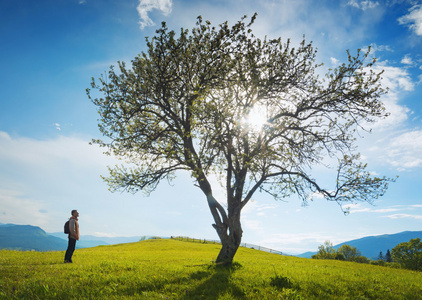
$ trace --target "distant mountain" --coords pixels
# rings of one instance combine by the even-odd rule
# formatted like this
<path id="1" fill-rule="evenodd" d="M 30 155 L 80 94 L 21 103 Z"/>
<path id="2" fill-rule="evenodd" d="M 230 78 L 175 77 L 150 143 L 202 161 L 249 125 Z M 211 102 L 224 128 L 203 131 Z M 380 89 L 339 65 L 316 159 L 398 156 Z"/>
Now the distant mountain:
<path id="1" fill-rule="evenodd" d="M 295 256 L 305 258 L 311 258 L 312 256 L 313 255 L 318 253 L 316 252 L 309 251 L 301 254 L 296 255 L 292 255 Z"/>
<path id="2" fill-rule="evenodd" d="M 68 240 L 67 235 L 61 232 L 51 233 L 47 233 L 39 227 L 36 226 L 26 225 L 6 224 L 0 223 L 0 249 L 24 250 L 47 251 L 59 251 L 66 250 Z M 151 236 L 137 237 L 99 237 L 88 235 L 81 235 L 80 239 L 76 244 L 76 248 L 87 248 L 102 245 L 110 245 L 115 244 L 136 242 L 142 239 L 147 239 Z"/>
<path id="3" fill-rule="evenodd" d="M 57 237 L 47 235 L 46 232 L 39 227 L 28 225 L 0 224 L 0 249 L 23 250 L 48 251 L 65 250 L 67 247 L 67 241 L 64 240 Z"/>
<path id="4" fill-rule="evenodd" d="M 81 235 L 79 243 L 95 244 L 95 246 L 100 245 L 109 245 L 125 243 L 137 242 L 141 240 L 142 239 L 147 239 L 151 237 L 149 236 L 143 237 L 139 236 L 127 237 L 100 237 L 89 235 Z M 59 232 L 54 232 L 56 233 L 48 233 L 48 234 L 56 237 L 63 238 L 67 240 L 67 236 L 63 233 Z M 91 247 L 93 246 L 88 246 Z"/>
<path id="5" fill-rule="evenodd" d="M 360 251 L 362 255 L 370 259 L 377 259 L 381 250 L 384 256 L 388 250 L 390 250 L 400 243 L 407 242 L 411 239 L 420 238 L 422 239 L 422 231 L 407 231 L 399 233 L 393 234 L 388 234 L 376 236 L 370 236 L 366 237 L 345 242 L 334 246 L 334 249 L 337 249 L 346 244 L 355 247 Z M 307 252 L 296 256 L 300 257 L 311 258 L 311 256 L 318 252 Z"/>

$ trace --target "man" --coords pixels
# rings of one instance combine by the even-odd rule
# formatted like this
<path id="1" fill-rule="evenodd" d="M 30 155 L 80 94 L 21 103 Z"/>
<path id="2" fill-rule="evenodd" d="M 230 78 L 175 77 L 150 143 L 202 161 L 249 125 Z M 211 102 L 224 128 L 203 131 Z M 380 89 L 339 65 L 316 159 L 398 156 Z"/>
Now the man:
<path id="1" fill-rule="evenodd" d="M 78 220 L 79 214 L 77 210 L 72 210 L 71 213 L 72 216 L 69 220 L 69 230 L 70 232 L 68 236 L 68 247 L 66 251 L 65 256 L 64 262 L 67 263 L 72 263 L 72 256 L 75 249 L 77 239 L 78 241 L 79 239 L 79 227 Z"/>

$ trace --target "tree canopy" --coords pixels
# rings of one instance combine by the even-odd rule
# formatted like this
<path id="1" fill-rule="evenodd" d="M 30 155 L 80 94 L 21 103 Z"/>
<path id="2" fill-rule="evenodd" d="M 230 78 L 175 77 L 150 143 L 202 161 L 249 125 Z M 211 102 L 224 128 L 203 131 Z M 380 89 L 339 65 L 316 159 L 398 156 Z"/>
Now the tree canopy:
<path id="1" fill-rule="evenodd" d="M 391 250 L 391 254 L 393 261 L 398 263 L 405 268 L 413 270 L 422 270 L 422 243 L 420 238 L 415 238 L 417 239 L 412 239 L 408 242 L 404 242 L 397 245 Z"/>
<path id="2" fill-rule="evenodd" d="M 340 256 L 335 254 L 337 254 L 335 249 L 334 248 L 332 243 L 328 240 L 325 241 L 325 242 L 318 247 L 318 251 L 317 254 L 313 255 L 312 258 L 315 259 L 335 259 L 344 260 L 344 256 L 340 255 Z"/>
<path id="3" fill-rule="evenodd" d="M 356 247 L 345 244 L 346 245 L 342 245 L 337 251 L 338 253 L 342 253 L 346 261 L 355 261 L 357 258 L 362 256 L 361 253 Z"/>
<path id="4" fill-rule="evenodd" d="M 316 63 L 316 50 L 305 39 L 296 47 L 292 47 L 290 39 L 283 43 L 281 39 L 261 39 L 254 36 L 251 30 L 256 14 L 245 24 L 246 16 L 231 27 L 225 22 L 216 27 L 198 17 L 196 25 L 191 31 L 182 28 L 178 35 L 163 23 L 152 39 L 147 39 L 147 50 L 133 59 L 130 68 L 120 61 L 117 70 L 113 67 L 98 80 L 93 79 L 91 88 L 98 90 L 102 97 L 91 97 L 91 89 L 87 90 L 89 97 L 98 108 L 100 132 L 107 138 L 93 141 L 107 148 L 107 152 L 125 160 L 126 164 L 110 168 L 110 176 L 105 178 L 112 191 L 119 190 L 153 192 L 163 179 L 172 180 L 179 171 L 189 171 L 196 186 L 203 191 L 215 222 L 214 227 L 223 244 L 217 262 L 231 262 L 241 241 L 240 212 L 258 190 L 267 192 L 277 200 L 295 195 L 306 203 L 316 196 L 341 204 L 358 201 L 371 202 L 386 191 L 390 179 L 371 175 L 355 148 L 355 138 L 357 130 L 364 130 L 366 125 L 388 115 L 379 97 L 385 92 L 380 85 L 380 73 L 375 73 L 371 67 L 376 61 L 369 58 L 369 51 L 358 50 L 354 56 L 347 52 L 348 61 L 319 78 L 317 70 L 322 66 Z M 336 162 L 336 167 L 332 167 L 337 176 L 332 186 L 324 186 L 312 172 L 313 167 L 326 164 L 327 157 Z M 227 199 L 215 199 L 209 177 L 217 174 L 225 188 Z"/>

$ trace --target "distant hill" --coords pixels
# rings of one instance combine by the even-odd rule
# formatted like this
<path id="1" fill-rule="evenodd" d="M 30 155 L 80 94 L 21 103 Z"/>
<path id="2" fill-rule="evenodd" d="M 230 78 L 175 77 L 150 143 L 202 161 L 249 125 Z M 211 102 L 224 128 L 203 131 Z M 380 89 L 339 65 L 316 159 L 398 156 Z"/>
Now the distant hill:
<path id="1" fill-rule="evenodd" d="M 366 237 L 345 242 L 334 246 L 334 249 L 337 249 L 346 244 L 357 248 L 362 254 L 364 256 L 371 259 L 377 259 L 381 250 L 384 256 L 389 248 L 390 250 L 400 243 L 407 242 L 411 239 L 418 238 L 422 238 L 422 231 L 406 231 L 401 233 L 391 234 L 387 234 L 375 236 L 370 236 Z M 311 256 L 318 252 L 307 252 L 296 256 L 300 257 L 311 258 Z"/>
<path id="2" fill-rule="evenodd" d="M 125 243 L 137 242 L 141 240 L 142 239 L 146 239 L 150 238 L 150 236 L 140 237 L 142 236 L 122 237 L 100 237 L 89 235 L 81 235 L 80 242 L 79 240 L 80 243 L 91 244 L 95 244 L 95 246 L 100 245 L 109 245 Z M 50 235 L 58 237 L 67 239 L 67 235 L 64 234 L 60 232 L 57 232 L 53 233 L 47 233 Z"/>
<path id="3" fill-rule="evenodd" d="M 28 225 L 0 224 L 0 249 L 23 250 L 48 251 L 65 250 L 67 247 L 67 241 L 56 237 L 47 235 L 46 232 L 39 227 Z"/>
<path id="4" fill-rule="evenodd" d="M 36 226 L 26 225 L 6 224 L 0 223 L 0 249 L 24 250 L 47 251 L 59 251 L 66 250 L 67 246 L 67 235 L 61 232 L 51 233 L 47 233 L 39 227 Z M 110 245 L 124 243 L 136 242 L 142 239 L 147 239 L 151 236 L 137 237 L 99 237 L 88 235 L 81 235 L 80 240 L 76 243 L 76 248 L 87 248 L 102 245 Z"/>

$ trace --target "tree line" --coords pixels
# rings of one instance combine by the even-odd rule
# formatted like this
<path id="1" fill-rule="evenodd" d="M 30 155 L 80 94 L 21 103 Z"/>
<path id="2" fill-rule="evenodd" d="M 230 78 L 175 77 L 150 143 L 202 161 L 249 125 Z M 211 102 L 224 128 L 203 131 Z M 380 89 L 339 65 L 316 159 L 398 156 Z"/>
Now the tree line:
<path id="1" fill-rule="evenodd" d="M 361 263 L 367 263 L 397 267 L 413 270 L 422 270 L 422 243 L 420 238 L 412 239 L 408 242 L 401 243 L 395 246 L 391 251 L 388 249 L 385 256 L 381 252 L 376 261 L 369 259 L 361 254 L 361 253 L 356 247 L 345 244 L 336 250 L 331 242 L 327 240 L 323 244 L 318 247 L 318 253 L 312 256 L 312 259 L 331 259 L 356 262 Z"/>

